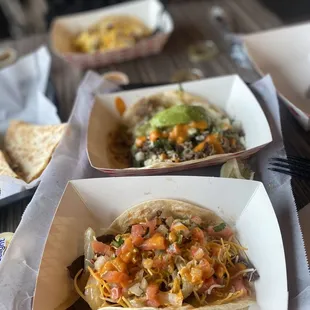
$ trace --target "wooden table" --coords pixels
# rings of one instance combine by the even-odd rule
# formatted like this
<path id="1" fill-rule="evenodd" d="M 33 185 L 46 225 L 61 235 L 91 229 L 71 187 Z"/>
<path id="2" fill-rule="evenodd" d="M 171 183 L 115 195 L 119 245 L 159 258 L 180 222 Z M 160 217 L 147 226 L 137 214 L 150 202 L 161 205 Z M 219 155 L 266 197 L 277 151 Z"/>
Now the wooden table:
<path id="1" fill-rule="evenodd" d="M 195 67 L 201 69 L 207 77 L 237 73 L 245 79 L 253 78 L 253 74 L 249 78 L 249 71 L 244 71 L 237 67 L 223 47 L 222 39 L 219 32 L 209 18 L 210 8 L 214 5 L 220 5 L 231 13 L 237 23 L 238 33 L 249 33 L 272 28 L 282 25 L 281 21 L 266 9 L 256 0 L 224 0 L 204 1 L 193 0 L 182 2 L 175 2 L 170 5 L 169 10 L 175 22 L 175 29 L 162 54 L 107 67 L 100 71 L 119 70 L 129 75 L 131 83 L 152 83 L 169 81 L 175 70 Z M 84 73 L 53 56 L 51 72 L 51 77 L 56 91 L 59 104 L 59 114 L 63 121 L 67 120 L 73 105 L 77 87 Z M 284 139 L 288 154 L 295 155 L 310 155 L 310 136 L 305 133 L 285 107 L 280 106 Z M 206 39 L 213 40 L 219 47 L 221 52 L 215 59 L 194 65 L 187 59 L 187 45 Z M 0 231 L 14 231 L 28 202 L 24 201 L 16 206 L 0 210 Z M 41 45 L 48 43 L 48 35 L 37 35 L 20 40 L 2 42 L 0 46 L 12 46 L 18 51 L 20 56 L 32 51 Z M 298 210 L 310 202 L 310 186 L 307 182 L 293 179 L 292 184 Z"/>

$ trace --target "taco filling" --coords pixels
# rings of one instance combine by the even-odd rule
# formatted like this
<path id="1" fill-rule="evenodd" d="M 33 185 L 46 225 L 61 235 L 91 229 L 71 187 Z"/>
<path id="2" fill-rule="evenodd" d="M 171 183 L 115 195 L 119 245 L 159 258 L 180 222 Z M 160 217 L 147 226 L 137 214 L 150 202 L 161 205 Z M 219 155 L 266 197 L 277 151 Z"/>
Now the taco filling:
<path id="1" fill-rule="evenodd" d="M 232 153 L 244 150 L 244 134 L 239 124 L 233 121 L 227 116 L 225 112 L 211 105 L 202 99 L 191 95 L 182 91 L 175 91 L 160 94 L 146 98 L 137 103 L 135 107 L 127 112 L 127 117 L 135 120 L 137 122 L 129 127 L 132 138 L 132 143 L 131 152 L 133 160 L 133 166 L 138 167 L 145 167 L 164 162 L 182 162 L 190 160 L 197 160 L 213 155 Z"/>
<path id="2" fill-rule="evenodd" d="M 143 220 L 137 220 L 128 226 L 126 231 L 111 237 L 109 242 L 101 242 L 95 239 L 91 241 L 92 258 L 86 266 L 89 277 L 84 292 L 80 294 L 93 310 L 109 306 L 117 306 L 133 308 L 148 307 L 172 307 L 176 308 L 187 305 L 197 308 L 215 305 L 219 305 L 242 302 L 247 305 L 254 301 L 248 303 L 244 302 L 253 298 L 253 289 L 251 283 L 258 275 L 255 269 L 250 265 L 244 253 L 245 248 L 239 245 L 234 236 L 233 230 L 224 222 L 217 222 L 213 225 L 196 215 L 190 216 L 166 215 L 160 210 L 156 210 L 157 214 L 151 218 Z"/>

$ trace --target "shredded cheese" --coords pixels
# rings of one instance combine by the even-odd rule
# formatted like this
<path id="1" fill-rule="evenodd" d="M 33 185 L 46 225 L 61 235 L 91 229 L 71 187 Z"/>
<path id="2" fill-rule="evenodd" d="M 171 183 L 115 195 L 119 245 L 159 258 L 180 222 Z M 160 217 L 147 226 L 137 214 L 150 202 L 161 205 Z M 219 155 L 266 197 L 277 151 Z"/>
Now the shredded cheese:
<path id="1" fill-rule="evenodd" d="M 106 288 L 109 293 L 112 291 L 110 289 L 106 282 L 102 279 L 88 266 L 88 269 L 91 275 L 101 284 Z"/>
<path id="2" fill-rule="evenodd" d="M 122 299 L 126 305 L 130 308 L 131 308 L 131 304 L 123 295 Z"/>
<path id="3" fill-rule="evenodd" d="M 237 291 L 234 293 L 229 293 L 228 296 L 223 299 L 219 300 L 216 301 L 210 304 L 211 305 L 220 305 L 226 303 L 231 302 L 236 299 L 237 299 L 243 295 L 243 291 Z"/>

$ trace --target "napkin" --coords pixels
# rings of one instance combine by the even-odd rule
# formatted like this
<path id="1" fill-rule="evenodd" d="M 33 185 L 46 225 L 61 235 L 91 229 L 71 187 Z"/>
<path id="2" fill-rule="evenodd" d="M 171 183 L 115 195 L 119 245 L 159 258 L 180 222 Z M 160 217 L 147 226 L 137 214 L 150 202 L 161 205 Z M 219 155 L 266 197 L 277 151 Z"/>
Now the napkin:
<path id="1" fill-rule="evenodd" d="M 31 309 L 32 300 L 41 259 L 49 229 L 56 209 L 67 182 L 72 179 L 95 177 L 104 177 L 101 172 L 93 170 L 89 164 L 86 152 L 87 124 L 93 102 L 93 94 L 101 84 L 100 90 L 104 92 L 110 92 L 118 88 L 113 84 L 103 80 L 100 76 L 94 73 L 88 73 L 79 88 L 74 108 L 69 121 L 70 133 L 66 135 L 56 150 L 50 164 L 47 168 L 36 193 L 26 210 L 14 236 L 12 242 L 0 264 L 0 310 L 23 309 Z M 270 77 L 266 77 L 253 85 L 262 98 L 261 102 L 271 125 L 274 141 L 256 156 L 252 164 L 256 169 L 257 174 L 264 182 L 267 190 L 273 203 L 282 233 L 286 255 L 290 295 L 290 309 L 299 310 L 309 309 L 309 303 L 310 281 L 305 253 L 295 205 L 290 184 L 290 177 L 274 174 L 268 174 L 266 167 L 266 156 L 273 156 L 284 153 L 281 132 L 278 103 L 275 89 Z M 201 175 L 219 175 L 219 167 L 207 168 L 183 172 L 182 174 Z"/>
<path id="2" fill-rule="evenodd" d="M 1 70 L 0 73 L 0 147 L 3 147 L 3 138 L 10 121 L 15 119 L 37 124 L 59 124 L 60 122 L 55 105 L 44 95 L 48 80 L 50 69 L 51 57 L 46 47 L 42 46 L 35 52 L 19 59 L 16 63 Z M 18 180 L 14 178 L 6 176 L 0 176 L 0 187 L 1 189 L 0 200 L 6 197 L 29 188 L 36 186 L 39 182 L 40 178 L 28 184 L 22 180 Z"/>

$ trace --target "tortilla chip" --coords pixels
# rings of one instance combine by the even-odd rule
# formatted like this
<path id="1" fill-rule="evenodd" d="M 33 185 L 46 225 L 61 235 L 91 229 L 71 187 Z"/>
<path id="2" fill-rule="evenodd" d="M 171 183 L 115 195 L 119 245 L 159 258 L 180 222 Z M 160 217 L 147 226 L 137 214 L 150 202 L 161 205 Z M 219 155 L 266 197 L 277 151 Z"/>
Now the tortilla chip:
<path id="1" fill-rule="evenodd" d="M 4 175 L 9 176 L 15 178 L 19 178 L 19 177 L 11 168 L 6 158 L 5 154 L 1 151 L 0 152 L 0 175 Z"/>
<path id="2" fill-rule="evenodd" d="M 5 148 L 12 162 L 13 168 L 16 167 L 18 174 L 28 183 L 40 176 L 50 160 L 53 152 L 61 139 L 67 126 L 66 124 L 54 125 L 37 125 L 31 124 L 21 121 L 12 121 L 5 136 L 4 142 Z"/>

